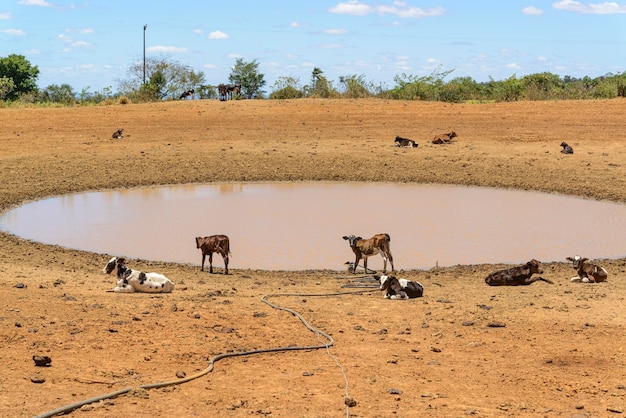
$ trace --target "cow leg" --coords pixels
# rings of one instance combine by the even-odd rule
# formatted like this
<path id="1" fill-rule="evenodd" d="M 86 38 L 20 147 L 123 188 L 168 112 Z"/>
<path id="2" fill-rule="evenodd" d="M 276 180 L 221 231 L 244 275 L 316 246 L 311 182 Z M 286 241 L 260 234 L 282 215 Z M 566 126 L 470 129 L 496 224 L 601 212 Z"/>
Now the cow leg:
<path id="1" fill-rule="evenodd" d="M 367 263 L 368 257 L 364 257 L 363 259 L 364 263 L 364 269 L 366 275 L 368 272 Z"/>
<path id="2" fill-rule="evenodd" d="M 359 260 L 360 262 L 360 258 L 357 254 L 356 256 L 354 265 L 353 274 L 356 274 L 356 269 L 357 271 Z"/>
<path id="3" fill-rule="evenodd" d="M 395 271 L 393 262 L 393 258 L 390 252 L 388 255 L 388 259 L 391 266 L 391 271 L 393 272 Z"/>
<path id="4" fill-rule="evenodd" d="M 201 272 L 202 271 L 204 271 L 204 267 L 206 255 L 203 251 L 202 256 Z"/>
<path id="5" fill-rule="evenodd" d="M 229 259 L 228 254 L 224 255 L 223 254 L 223 258 L 225 266 L 225 274 L 228 275 L 228 267 Z"/>
<path id="6" fill-rule="evenodd" d="M 212 262 L 212 258 L 213 254 L 212 251 L 209 255 L 210 271 L 211 275 L 213 273 Z"/>

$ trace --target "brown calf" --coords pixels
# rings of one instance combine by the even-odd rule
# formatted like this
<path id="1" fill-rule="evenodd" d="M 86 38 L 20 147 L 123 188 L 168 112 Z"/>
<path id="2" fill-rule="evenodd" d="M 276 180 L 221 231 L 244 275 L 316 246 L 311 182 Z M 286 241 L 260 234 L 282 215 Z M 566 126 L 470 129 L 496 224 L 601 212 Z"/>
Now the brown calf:
<path id="1" fill-rule="evenodd" d="M 566 260 L 573 262 L 573 268 L 577 270 L 577 276 L 573 277 L 570 281 L 579 281 L 587 283 L 590 282 L 603 282 L 607 280 L 608 274 L 606 270 L 602 267 L 589 261 L 589 259 L 577 255 L 573 257 L 567 257 Z"/>
<path id="2" fill-rule="evenodd" d="M 524 265 L 511 268 L 494 272 L 488 275 L 485 279 L 486 283 L 491 286 L 508 286 L 529 285 L 537 281 L 542 281 L 553 284 L 553 282 L 542 277 L 530 277 L 534 274 L 542 274 L 543 272 L 540 261 L 533 259 Z"/>
<path id="3" fill-rule="evenodd" d="M 230 250 L 229 239 L 226 235 L 214 235 L 206 237 L 196 237 L 196 245 L 198 249 L 201 249 L 202 255 L 201 271 L 203 272 L 206 255 L 209 255 L 210 273 L 213 273 L 212 262 L 212 256 L 214 252 L 219 253 L 223 258 L 225 266 L 225 274 L 228 274 L 228 267 Z"/>
<path id="4" fill-rule="evenodd" d="M 387 261 L 389 260 L 392 271 L 394 271 L 393 258 L 390 249 L 390 234 L 382 233 L 373 236 L 372 238 L 366 239 L 352 235 L 347 236 L 343 236 L 343 240 L 348 240 L 351 247 L 356 257 L 353 273 L 355 273 L 361 258 L 364 260 L 364 269 L 366 273 L 368 272 L 367 263 L 367 258 L 373 255 L 380 254 L 384 261 L 383 273 L 386 271 Z"/>
<path id="5" fill-rule="evenodd" d="M 443 133 L 435 135 L 432 141 L 430 141 L 434 144 L 442 144 L 449 143 L 451 142 L 453 138 L 457 137 L 457 133 L 453 131 L 448 133 Z"/>

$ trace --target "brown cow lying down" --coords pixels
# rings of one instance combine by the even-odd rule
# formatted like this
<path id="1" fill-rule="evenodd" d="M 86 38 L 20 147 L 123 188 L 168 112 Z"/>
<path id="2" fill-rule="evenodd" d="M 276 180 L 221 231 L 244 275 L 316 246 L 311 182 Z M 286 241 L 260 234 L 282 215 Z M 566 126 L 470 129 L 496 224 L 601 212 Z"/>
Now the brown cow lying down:
<path id="1" fill-rule="evenodd" d="M 380 282 L 379 290 L 386 291 L 384 298 L 389 299 L 408 299 L 422 297 L 424 288 L 418 281 L 411 281 L 404 279 L 398 279 L 394 276 L 381 275 L 373 277 Z"/>
<path id="2" fill-rule="evenodd" d="M 435 135 L 432 141 L 430 141 L 434 144 L 443 144 L 452 142 L 453 138 L 457 137 L 457 133 L 453 131 L 448 133 L 443 133 Z"/>
<path id="3" fill-rule="evenodd" d="M 418 147 L 418 143 L 411 139 L 399 137 L 400 136 L 396 136 L 395 141 L 395 145 L 399 147 L 409 147 L 414 148 Z"/>
<path id="4" fill-rule="evenodd" d="M 577 276 L 571 278 L 571 282 L 582 282 L 586 283 L 591 282 L 603 282 L 607 280 L 608 274 L 606 270 L 602 267 L 589 261 L 589 259 L 577 255 L 573 257 L 567 257 L 566 260 L 571 261 L 575 270 L 577 270 Z"/>
<path id="5" fill-rule="evenodd" d="M 535 277 L 530 277 L 534 274 L 542 274 L 543 272 L 540 262 L 534 259 L 523 265 L 503 270 L 496 271 L 488 275 L 485 279 L 486 283 L 491 286 L 508 286 L 529 285 L 538 280 L 553 284 L 553 282 L 544 278 L 539 276 Z"/>

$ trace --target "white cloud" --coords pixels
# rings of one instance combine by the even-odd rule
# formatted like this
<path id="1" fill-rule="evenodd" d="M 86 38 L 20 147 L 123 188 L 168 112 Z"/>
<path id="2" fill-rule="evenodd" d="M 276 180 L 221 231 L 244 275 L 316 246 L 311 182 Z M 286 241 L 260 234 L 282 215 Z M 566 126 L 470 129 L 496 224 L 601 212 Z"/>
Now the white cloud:
<path id="1" fill-rule="evenodd" d="M 543 10 L 540 9 L 533 6 L 529 6 L 522 9 L 522 14 L 530 16 L 535 15 L 541 15 L 544 13 Z"/>
<path id="2" fill-rule="evenodd" d="M 621 5 L 615 2 L 593 3 L 584 4 L 580 2 L 572 0 L 562 0 L 552 4 L 555 9 L 569 11 L 584 14 L 611 14 L 626 13 L 626 5 Z"/>
<path id="3" fill-rule="evenodd" d="M 368 14 L 372 12 L 372 8 L 370 6 L 360 3 L 356 0 L 351 0 L 346 3 L 340 3 L 330 8 L 328 12 L 335 14 L 345 14 L 349 15 L 362 16 Z"/>
<path id="4" fill-rule="evenodd" d="M 229 39 L 230 37 L 229 35 L 225 33 L 218 30 L 219 31 L 214 31 L 210 33 L 209 32 L 208 39 L 215 40 L 220 40 Z"/>
<path id="5" fill-rule="evenodd" d="M 246 58 L 244 56 L 240 54 L 231 53 L 226 56 L 230 59 Z"/>
<path id="6" fill-rule="evenodd" d="M 95 30 L 91 28 L 69 28 L 64 31 L 68 33 L 87 34 L 94 34 L 95 32 Z"/>
<path id="7" fill-rule="evenodd" d="M 193 32 L 194 34 L 198 34 L 199 35 L 203 33 L 204 32 L 200 29 L 194 29 Z"/>
<path id="8" fill-rule="evenodd" d="M 71 46 L 78 48 L 85 48 L 90 47 L 93 45 L 89 43 L 84 41 L 76 41 L 71 43 Z"/>
<path id="9" fill-rule="evenodd" d="M 348 30 L 344 29 L 327 29 L 322 31 L 324 34 L 335 35 L 344 35 L 348 33 Z"/>
<path id="10" fill-rule="evenodd" d="M 296 28 L 301 27 L 303 26 L 299 23 L 297 22 L 290 22 L 288 26 L 292 28 Z"/>
<path id="11" fill-rule="evenodd" d="M 20 29 L 2 29 L 4 30 L 0 30 L 0 33 L 5 33 L 3 34 L 18 36 L 23 36 L 27 34 L 22 30 Z"/>
<path id="12" fill-rule="evenodd" d="M 516 63 L 509 63 L 511 64 L 506 64 L 505 67 L 512 70 L 517 70 L 521 69 L 521 66 Z"/>
<path id="13" fill-rule="evenodd" d="M 28 6 L 53 7 L 51 6 L 53 5 L 49 3 L 44 0 L 22 0 L 18 1 L 18 4 Z"/>
<path id="14" fill-rule="evenodd" d="M 445 9 L 441 7 L 437 7 L 429 9 L 423 9 L 418 7 L 410 6 L 405 2 L 401 1 L 395 1 L 390 5 L 379 5 L 373 7 L 355 0 L 350 0 L 347 2 L 339 3 L 335 6 L 331 7 L 328 11 L 334 14 L 342 14 L 358 16 L 362 16 L 370 14 L 390 15 L 395 15 L 401 18 L 417 18 L 439 16 L 445 14 Z"/>
<path id="15" fill-rule="evenodd" d="M 9 20 L 13 18 L 12 14 L 9 12 L 3 12 L 5 13 L 0 13 L 0 20 Z"/>
<path id="16" fill-rule="evenodd" d="M 182 47 L 166 46 L 154 46 L 147 48 L 147 51 L 153 53 L 186 53 L 190 51 L 186 48 Z"/>
<path id="17" fill-rule="evenodd" d="M 406 3 L 400 2 L 394 2 L 393 6 L 376 6 L 376 13 L 383 14 L 392 14 L 402 18 L 412 18 L 433 17 L 442 15 L 446 12 L 442 7 L 438 7 L 426 10 L 416 7 L 409 7 Z"/>

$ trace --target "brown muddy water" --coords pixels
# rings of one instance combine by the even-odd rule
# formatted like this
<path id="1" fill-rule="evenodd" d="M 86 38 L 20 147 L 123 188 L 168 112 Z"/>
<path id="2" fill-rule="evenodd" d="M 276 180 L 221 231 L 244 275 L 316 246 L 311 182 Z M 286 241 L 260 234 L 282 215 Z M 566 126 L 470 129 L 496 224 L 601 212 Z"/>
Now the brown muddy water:
<path id="1" fill-rule="evenodd" d="M 32 202 L 4 213 L 0 219 L 0 229 L 24 238 L 44 243 L 107 254 L 147 260 L 200 264 L 201 254 L 195 246 L 195 237 L 222 234 L 230 236 L 232 254 L 230 267 L 236 269 L 288 270 L 322 269 L 343 270 L 345 261 L 354 261 L 354 256 L 343 236 L 352 234 L 366 238 L 381 232 L 390 233 L 395 269 L 427 269 L 436 265 L 443 266 L 490 263 L 521 263 L 533 258 L 543 261 L 565 261 L 565 257 L 578 254 L 593 258 L 615 258 L 626 256 L 626 205 L 545 193 L 440 185 L 373 183 L 244 183 L 187 185 L 81 193 Z M 380 270 L 383 264 L 381 256 L 369 258 L 368 267 Z M 223 267 L 222 259 L 217 255 L 213 266 Z"/>

